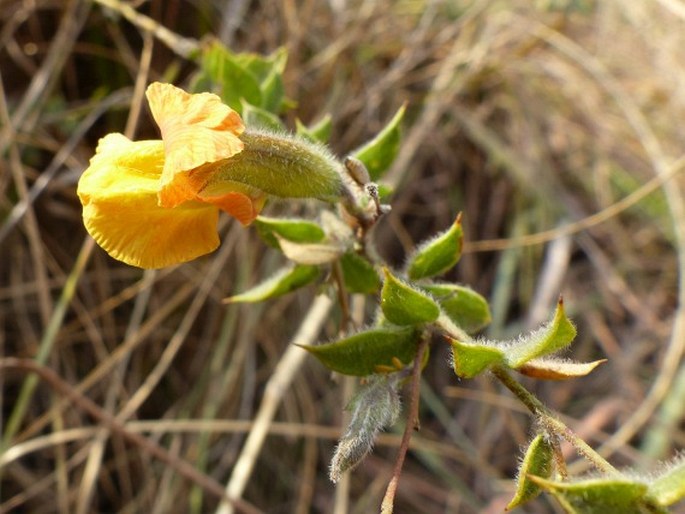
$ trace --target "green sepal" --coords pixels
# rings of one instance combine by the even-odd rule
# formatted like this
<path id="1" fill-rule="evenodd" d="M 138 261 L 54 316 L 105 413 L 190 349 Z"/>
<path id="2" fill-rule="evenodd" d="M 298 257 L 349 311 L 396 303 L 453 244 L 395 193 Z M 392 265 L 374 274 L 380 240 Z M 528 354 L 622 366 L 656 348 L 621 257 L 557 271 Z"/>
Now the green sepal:
<path id="1" fill-rule="evenodd" d="M 538 434 L 531 442 L 527 449 L 518 471 L 517 489 L 514 497 L 506 507 L 505 510 L 511 510 L 533 499 L 539 495 L 541 491 L 540 486 L 530 479 L 530 475 L 545 478 L 549 478 L 552 473 L 554 465 L 553 452 L 553 447 L 542 434 Z"/>
<path id="2" fill-rule="evenodd" d="M 643 483 L 625 478 L 607 478 L 591 479 L 574 482 L 559 482 L 551 481 L 535 476 L 530 476 L 531 480 L 547 491 L 551 493 L 565 511 L 570 514 L 645 514 L 654 513 L 665 514 L 667 511 L 653 503 L 647 495 L 648 486 Z"/>
<path id="3" fill-rule="evenodd" d="M 649 485 L 649 494 L 655 500 L 658 505 L 665 506 L 671 505 L 685 498 L 685 458 L 680 457 L 676 463 L 667 467 L 667 470 L 655 479 Z"/>
<path id="4" fill-rule="evenodd" d="M 337 341 L 315 346 L 303 346 L 303 348 L 312 354 L 323 364 L 330 369 L 343 374 L 357 376 L 365 376 L 373 374 L 383 369 L 396 368 L 396 361 L 407 364 L 413 360 L 417 350 L 418 332 L 414 327 L 383 327 L 363 331 Z"/>
<path id="5" fill-rule="evenodd" d="M 332 117 L 328 114 L 314 124 L 308 127 L 303 124 L 299 119 L 296 119 L 296 134 L 313 142 L 317 142 L 325 144 L 329 142 L 332 129 Z"/>
<path id="6" fill-rule="evenodd" d="M 243 150 L 229 159 L 209 164 L 215 169 L 211 181 L 220 183 L 226 181 L 236 182 L 259 190 L 267 194 L 283 198 L 316 198 L 326 201 L 336 201 L 342 196 L 344 187 L 341 176 L 341 164 L 326 147 L 288 133 L 248 129 L 239 136 L 244 144 Z"/>
<path id="7" fill-rule="evenodd" d="M 523 365 L 530 360 L 559 351 L 569 345 L 576 336 L 576 330 L 574 325 L 566 316 L 563 302 L 560 298 L 553 319 L 547 324 L 535 331 L 522 337 L 517 341 L 507 345 L 504 349 L 508 366 L 515 369 Z"/>
<path id="8" fill-rule="evenodd" d="M 481 373 L 492 365 L 499 364 L 504 362 L 504 352 L 498 348 L 482 344 L 463 342 L 450 338 L 453 355 L 453 368 L 456 375 L 462 378 L 472 378 Z"/>
<path id="9" fill-rule="evenodd" d="M 280 248 L 276 235 L 284 239 L 297 243 L 317 243 L 322 241 L 325 237 L 325 232 L 319 225 L 312 221 L 301 219 L 292 219 L 274 218 L 263 216 L 258 216 L 254 222 L 255 226 L 260 237 L 268 244 L 276 248 Z"/>
<path id="10" fill-rule="evenodd" d="M 412 280 L 417 280 L 443 274 L 456 265 L 460 258 L 463 244 L 463 232 L 461 224 L 461 213 L 456 219 L 449 229 L 422 244 L 410 258 L 407 267 L 407 275 Z"/>
<path id="11" fill-rule="evenodd" d="M 286 128 L 279 117 L 265 109 L 253 105 L 241 98 L 242 110 L 242 116 L 245 126 L 252 128 L 264 129 L 276 131 L 282 131 Z"/>
<path id="12" fill-rule="evenodd" d="M 354 252 L 348 252 L 341 257 L 340 260 L 345 286 L 348 291 L 354 293 L 369 294 L 373 294 L 377 293 L 381 286 L 381 281 L 377 272 L 372 263 L 360 255 Z"/>
<path id="13" fill-rule="evenodd" d="M 441 312 L 437 303 L 428 295 L 412 287 L 393 276 L 388 269 L 384 267 L 384 281 L 381 293 L 381 308 L 385 317 L 391 322 L 398 325 L 415 325 L 435 321 Z"/>
<path id="14" fill-rule="evenodd" d="M 438 301 L 443 312 L 456 324 L 468 333 L 474 333 L 480 330 L 490 323 L 491 315 L 489 306 L 485 298 L 468 287 L 447 283 L 435 283 L 431 284 L 421 285 L 421 288 L 429 292 L 434 299 Z"/>
<path id="15" fill-rule="evenodd" d="M 405 112 L 405 105 L 402 105 L 387 125 L 370 141 L 352 153 L 352 155 L 364 163 L 368 171 L 372 181 L 376 181 L 390 166 L 398 153 L 401 141 L 400 124 Z"/>
<path id="16" fill-rule="evenodd" d="M 254 303 L 277 297 L 302 287 L 312 282 L 318 278 L 320 271 L 317 266 L 295 265 L 280 270 L 259 284 L 237 295 L 235 295 L 224 300 L 225 303 Z"/>

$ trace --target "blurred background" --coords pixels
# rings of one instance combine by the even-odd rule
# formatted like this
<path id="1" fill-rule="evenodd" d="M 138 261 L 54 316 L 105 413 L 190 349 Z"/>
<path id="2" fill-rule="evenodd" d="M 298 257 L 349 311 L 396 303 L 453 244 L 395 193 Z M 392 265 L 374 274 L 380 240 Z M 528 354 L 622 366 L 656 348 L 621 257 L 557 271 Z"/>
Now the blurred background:
<path id="1" fill-rule="evenodd" d="M 568 355 L 578 360 L 609 359 L 589 377 L 561 383 L 524 382 L 613 464 L 647 471 L 685 446 L 685 315 L 684 311 L 685 217 L 680 171 L 685 165 L 685 3 L 680 0 L 541 0 L 537 1 L 343 0 L 196 0 L 104 1 L 0 0 L 0 357 L 38 358 L 79 394 L 222 485 L 228 481 L 270 377 L 313 300 L 315 287 L 258 305 L 223 305 L 220 300 L 256 283 L 284 262 L 250 230 L 221 218 L 222 247 L 215 253 L 177 268 L 145 272 L 114 261 L 91 243 L 83 227 L 75 186 L 100 137 L 115 130 L 135 139 L 158 138 L 143 96 L 145 84 L 157 79 L 185 86 L 198 65 L 186 50 L 213 36 L 236 52 L 270 53 L 286 47 L 285 91 L 294 108 L 283 115 L 290 127 L 332 115 L 331 149 L 342 157 L 377 133 L 404 102 L 407 106 L 400 152 L 384 181 L 395 187 L 391 212 L 375 232 L 382 256 L 398 266 L 416 243 L 449 225 L 461 210 L 466 237 L 465 255 L 448 278 L 471 286 L 490 300 L 494 321 L 483 333 L 489 338 L 509 338 L 549 318 L 560 293 L 579 333 Z M 0 458 L 0 511 L 40 513 L 157 513 L 214 512 L 217 498 L 119 434 L 105 430 L 79 403 L 65 401 L 65 391 L 43 379 L 27 386 L 28 370 L 0 373 L 4 454 Z M 449 367 L 449 345 L 435 340 L 422 391 L 421 424 L 401 477 L 395 512 L 501 513 L 512 495 L 521 446 L 529 439 L 531 418 L 509 394 L 487 378 L 459 382 Z M 345 487 L 336 489 L 327 478 L 329 461 L 343 425 L 344 386 L 309 357 L 283 398 L 242 497 L 267 513 L 377 512 L 394 463 L 403 423 L 381 438 L 374 452 L 354 471 Z M 518 512 L 558 513 L 550 501 L 541 497 Z M 340 315 L 334 308 L 320 338 L 335 339 Z M 266 213 L 302 213 L 302 206 L 282 204 L 267 206 Z M 571 472 L 588 471 L 569 449 Z"/>

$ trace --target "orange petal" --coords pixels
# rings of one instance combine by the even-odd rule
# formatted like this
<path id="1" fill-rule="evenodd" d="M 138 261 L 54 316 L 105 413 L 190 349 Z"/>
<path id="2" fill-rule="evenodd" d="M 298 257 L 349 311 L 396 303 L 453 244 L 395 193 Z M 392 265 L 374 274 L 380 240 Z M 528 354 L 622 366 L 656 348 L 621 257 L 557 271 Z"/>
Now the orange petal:
<path id="1" fill-rule="evenodd" d="M 197 198 L 198 200 L 212 204 L 238 220 L 242 225 L 249 225 L 260 213 L 266 201 L 266 196 L 263 192 L 245 185 L 229 181 L 224 181 L 210 186 L 201 191 Z"/>
<path id="2" fill-rule="evenodd" d="M 144 268 L 158 268 L 185 262 L 212 251 L 218 246 L 219 240 L 216 228 L 219 210 L 212 206 L 194 201 L 175 209 L 168 209 L 157 206 L 157 194 L 159 181 L 164 163 L 164 150 L 162 141 L 133 142 L 120 134 L 110 134 L 101 140 L 89 167 L 79 181 L 78 194 L 83 205 L 83 218 L 87 230 L 101 247 L 113 257 L 128 264 Z"/>
<path id="3" fill-rule="evenodd" d="M 238 114 L 222 102 L 218 96 L 210 93 L 190 94 L 170 84 L 155 83 L 149 85 L 146 93 L 152 114 L 160 128 L 165 147 L 166 158 L 160 185 L 159 201 L 162 206 L 173 207 L 193 198 L 207 184 L 208 176 L 201 174 L 192 174 L 192 170 L 204 164 L 228 158 L 240 152 L 243 148 L 243 143 L 238 137 L 244 130 L 243 122 Z"/>

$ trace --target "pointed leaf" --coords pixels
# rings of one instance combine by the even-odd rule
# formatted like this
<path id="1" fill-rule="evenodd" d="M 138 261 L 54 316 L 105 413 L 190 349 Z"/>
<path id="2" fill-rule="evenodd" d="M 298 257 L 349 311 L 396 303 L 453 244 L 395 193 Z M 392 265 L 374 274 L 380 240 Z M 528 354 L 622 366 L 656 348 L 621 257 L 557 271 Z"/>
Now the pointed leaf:
<path id="1" fill-rule="evenodd" d="M 346 375 L 365 376 L 376 373 L 379 367 L 392 368 L 396 369 L 394 359 L 399 359 L 402 363 L 407 364 L 412 361 L 416 353 L 418 335 L 414 327 L 382 327 L 363 331 L 353 335 L 334 342 L 315 346 L 303 346 L 303 348 L 315 356 L 327 367 L 332 370 Z"/>
<path id="2" fill-rule="evenodd" d="M 353 252 L 348 252 L 341 257 L 340 262 L 342 269 L 345 286 L 350 293 L 373 294 L 377 293 L 381 286 L 381 280 L 373 265 L 365 258 Z"/>
<path id="3" fill-rule="evenodd" d="M 400 401 L 398 390 L 400 381 L 397 375 L 389 376 L 372 376 L 359 390 L 346 408 L 352 413 L 349 425 L 345 435 L 341 438 L 331 462 L 329 476 L 332 482 L 336 483 L 341 477 L 344 472 L 354 467 L 370 452 L 377 434 L 380 430 L 393 425 L 396 421 L 400 411 Z"/>
<path id="4" fill-rule="evenodd" d="M 463 242 L 463 233 L 461 223 L 461 215 L 458 215 L 455 221 L 449 229 L 424 243 L 420 246 L 409 260 L 407 268 L 407 273 L 410 279 L 415 280 L 434 276 L 445 273 L 455 265 L 460 259 Z"/>
<path id="5" fill-rule="evenodd" d="M 532 359 L 516 369 L 521 374 L 534 378 L 548 380 L 563 380 L 585 376 L 591 372 L 598 366 L 608 360 L 604 359 L 584 363 L 552 358 L 542 358 L 538 359 Z"/>
<path id="6" fill-rule="evenodd" d="M 685 498 L 685 458 L 681 457 L 664 472 L 649 485 L 649 494 L 660 506 L 669 506 Z"/>
<path id="7" fill-rule="evenodd" d="M 308 127 L 303 124 L 299 119 L 296 119 L 296 134 L 305 138 L 313 142 L 317 142 L 325 144 L 329 142 L 332 129 L 332 117 L 328 114 L 316 123 Z"/>
<path id="8" fill-rule="evenodd" d="M 403 104 L 390 121 L 376 137 L 354 152 L 353 155 L 364 163 L 369 173 L 372 180 L 375 181 L 387 170 L 392 163 L 399 149 L 401 136 L 399 127 L 405 111 L 405 107 Z"/>
<path id="9" fill-rule="evenodd" d="M 282 295 L 304 286 L 314 281 L 319 276 L 319 269 L 315 266 L 305 266 L 300 265 L 281 269 L 269 278 L 252 288 L 242 293 L 225 299 L 224 303 L 252 303 L 262 301 Z"/>
<path id="10" fill-rule="evenodd" d="M 562 299 L 558 303 L 553 320 L 535 331 L 520 338 L 517 342 L 510 344 L 504 349 L 508 366 L 516 369 L 533 359 L 555 352 L 569 345 L 576 336 L 576 328 L 566 316 Z"/>
<path id="11" fill-rule="evenodd" d="M 435 301 L 427 295 L 413 288 L 407 284 L 394 277 L 386 268 L 384 272 L 385 278 L 381 294 L 381 307 L 385 316 L 389 321 L 398 325 L 414 325 L 422 323 L 428 323 L 436 320 L 440 313 L 440 309 Z"/>
<path id="12" fill-rule="evenodd" d="M 274 218 L 263 216 L 258 216 L 255 220 L 255 224 L 260 237 L 268 244 L 276 248 L 280 247 L 275 235 L 292 242 L 299 243 L 317 243 L 322 241 L 325 237 L 325 232 L 319 225 L 309 220 L 289 218 Z"/>
<path id="13" fill-rule="evenodd" d="M 517 483 L 517 490 L 514 497 L 504 510 L 510 510 L 531 500 L 538 496 L 541 490 L 540 486 L 530 479 L 530 475 L 546 478 L 551 476 L 553 469 L 553 450 L 552 445 L 548 442 L 544 436 L 539 434 L 533 439 L 528 448 L 519 469 Z"/>
<path id="14" fill-rule="evenodd" d="M 489 306 L 486 300 L 480 295 L 468 287 L 446 283 L 435 283 L 437 284 L 421 285 L 421 288 L 429 292 L 433 298 L 437 300 L 443 312 L 457 325 L 463 329 L 468 333 L 473 333 L 478 331 L 485 327 L 491 320 L 491 316 Z"/>
<path id="15" fill-rule="evenodd" d="M 453 354 L 453 367 L 456 375 L 462 378 L 472 378 L 483 372 L 492 365 L 501 363 L 504 359 L 504 353 L 498 348 L 482 344 L 461 342 L 454 339 L 449 338 L 452 346 Z"/>
<path id="16" fill-rule="evenodd" d="M 651 503 L 647 496 L 647 485 L 636 481 L 632 481 L 626 478 L 616 479 L 592 479 L 575 482 L 555 482 L 531 475 L 530 479 L 546 490 L 552 493 L 567 513 L 574 514 L 641 514 L 666 512 Z"/>

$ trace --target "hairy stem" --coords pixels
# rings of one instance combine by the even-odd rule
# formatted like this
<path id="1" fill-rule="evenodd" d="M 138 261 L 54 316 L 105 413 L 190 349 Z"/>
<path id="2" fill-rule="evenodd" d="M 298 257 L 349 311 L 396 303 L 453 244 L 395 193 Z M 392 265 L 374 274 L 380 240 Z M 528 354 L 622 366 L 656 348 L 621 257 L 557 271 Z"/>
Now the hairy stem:
<path id="1" fill-rule="evenodd" d="M 501 366 L 496 366 L 491 369 L 492 374 L 504 385 L 537 417 L 544 428 L 568 441 L 576 450 L 599 470 L 610 475 L 621 476 L 621 473 L 600 455 L 581 438 L 562 422 L 535 396 L 518 382 L 512 378 L 508 372 Z"/>

